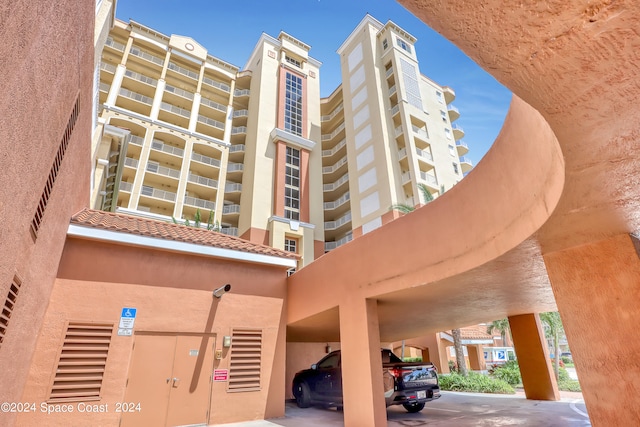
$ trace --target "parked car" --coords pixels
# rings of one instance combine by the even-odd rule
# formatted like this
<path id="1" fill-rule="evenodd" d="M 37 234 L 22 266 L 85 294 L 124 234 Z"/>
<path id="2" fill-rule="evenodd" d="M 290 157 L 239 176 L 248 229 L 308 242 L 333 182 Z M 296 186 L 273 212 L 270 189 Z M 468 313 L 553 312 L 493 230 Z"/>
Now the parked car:
<path id="1" fill-rule="evenodd" d="M 573 361 L 572 354 L 571 352 L 562 352 L 560 356 L 562 357 L 560 358 L 566 358 L 572 362 Z"/>
<path id="2" fill-rule="evenodd" d="M 437 399 L 441 396 L 436 369 L 433 364 L 426 362 L 404 362 L 397 356 L 387 349 L 381 349 L 384 390 L 386 406 L 397 405 L 403 405 L 408 412 L 420 412 L 424 407 L 426 402 Z M 343 407 L 341 358 L 341 354 L 339 350 L 330 353 L 309 369 L 298 372 L 293 379 L 292 390 L 298 406 L 305 409 L 315 403 L 327 406 L 335 406 L 339 408 Z"/>

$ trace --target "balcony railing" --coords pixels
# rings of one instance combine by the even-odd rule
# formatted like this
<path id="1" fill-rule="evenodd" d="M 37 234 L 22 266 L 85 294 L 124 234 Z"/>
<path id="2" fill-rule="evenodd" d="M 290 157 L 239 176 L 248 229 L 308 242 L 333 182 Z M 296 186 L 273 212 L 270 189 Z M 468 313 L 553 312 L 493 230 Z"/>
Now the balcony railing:
<path id="1" fill-rule="evenodd" d="M 144 138 L 136 135 L 130 135 L 129 143 L 142 146 L 144 142 Z"/>
<path id="2" fill-rule="evenodd" d="M 240 183 L 227 183 L 225 186 L 225 192 L 229 193 L 236 192 L 241 192 L 242 190 L 242 184 Z"/>
<path id="3" fill-rule="evenodd" d="M 152 86 L 156 86 L 158 81 L 155 79 L 130 70 L 126 70 L 125 72 L 125 76 Z"/>
<path id="4" fill-rule="evenodd" d="M 347 173 L 340 177 L 339 179 L 332 183 L 326 184 L 323 185 L 323 191 L 328 192 L 332 191 L 338 188 L 346 182 L 348 182 L 349 178 L 349 174 Z"/>
<path id="5" fill-rule="evenodd" d="M 395 85 L 393 85 L 389 90 L 389 96 L 390 96 L 396 93 L 397 89 Z"/>
<path id="6" fill-rule="evenodd" d="M 323 141 L 330 140 L 332 139 L 345 128 L 345 124 L 343 123 L 330 134 L 323 134 L 321 138 L 322 140 Z"/>
<path id="7" fill-rule="evenodd" d="M 336 241 L 330 242 L 325 242 L 325 251 L 329 251 L 338 247 L 352 240 L 353 240 L 353 236 L 351 232 L 349 232 L 349 233 L 340 239 Z"/>
<path id="8" fill-rule="evenodd" d="M 108 37 L 105 42 L 105 45 L 115 49 L 119 51 L 124 51 L 124 50 L 126 46 L 123 44 L 115 41 L 110 37 Z"/>
<path id="9" fill-rule="evenodd" d="M 138 57 L 142 58 L 148 61 L 156 64 L 162 67 L 164 63 L 164 59 L 158 57 L 143 51 L 136 47 L 132 47 L 130 51 L 131 54 Z"/>
<path id="10" fill-rule="evenodd" d="M 386 70 L 385 75 L 387 78 L 394 72 L 393 67 L 390 67 L 390 68 Z"/>
<path id="11" fill-rule="evenodd" d="M 103 92 L 107 92 L 108 93 L 110 89 L 110 85 L 106 83 L 100 81 L 99 90 Z"/>
<path id="12" fill-rule="evenodd" d="M 155 150 L 161 151 L 166 153 L 181 157 L 185 154 L 183 149 L 166 144 L 159 140 L 154 139 L 151 144 L 151 148 Z"/>
<path id="13" fill-rule="evenodd" d="M 196 161 L 209 165 L 216 167 L 220 167 L 220 160 L 203 155 L 193 152 L 191 158 Z"/>
<path id="14" fill-rule="evenodd" d="M 141 191 L 141 195 L 152 197 L 169 201 L 175 202 L 176 198 L 176 193 L 166 191 L 153 188 L 153 187 L 143 185 Z"/>
<path id="15" fill-rule="evenodd" d="M 226 92 L 230 92 L 230 87 L 229 85 L 210 78 L 208 77 L 203 77 L 203 82 L 209 85 L 217 88 L 222 90 Z"/>
<path id="16" fill-rule="evenodd" d="M 438 183 L 436 178 L 433 176 L 422 171 L 421 170 L 420 175 L 421 180 L 434 187 L 438 187 Z"/>
<path id="17" fill-rule="evenodd" d="M 224 123 L 204 116 L 202 115 L 198 115 L 198 122 L 206 124 L 212 127 L 217 128 L 221 130 L 224 130 Z"/>
<path id="18" fill-rule="evenodd" d="M 391 115 L 393 116 L 398 113 L 400 108 L 399 104 L 397 104 L 393 107 L 392 107 L 391 111 Z"/>
<path id="19" fill-rule="evenodd" d="M 232 236 L 238 236 L 238 233 L 239 231 L 237 227 L 224 227 L 221 229 L 221 233 Z"/>
<path id="20" fill-rule="evenodd" d="M 334 155 L 339 150 L 346 145 L 346 139 L 343 139 L 331 149 L 325 150 L 322 151 L 322 156 L 327 157 Z"/>
<path id="21" fill-rule="evenodd" d="M 202 99 L 201 97 L 201 104 L 205 105 L 216 110 L 226 113 L 227 109 L 227 107 L 223 105 L 203 97 Z"/>
<path id="22" fill-rule="evenodd" d="M 242 134 L 246 134 L 247 132 L 247 127 L 245 126 L 240 126 L 236 127 L 232 127 L 231 135 Z"/>
<path id="23" fill-rule="evenodd" d="M 406 157 L 407 155 L 407 151 L 406 146 L 398 151 L 398 157 L 400 160 Z"/>
<path id="24" fill-rule="evenodd" d="M 337 208 L 345 203 L 350 200 L 350 194 L 351 193 L 347 192 L 345 194 L 338 199 L 334 201 L 330 202 L 325 202 L 323 206 L 325 210 L 332 210 Z"/>
<path id="25" fill-rule="evenodd" d="M 229 153 L 244 152 L 245 150 L 245 145 L 243 144 L 234 144 L 236 145 L 231 145 L 229 148 Z"/>
<path id="26" fill-rule="evenodd" d="M 194 183 L 198 184 L 212 188 L 217 188 L 218 186 L 218 181 L 198 175 L 193 173 L 189 173 L 188 176 L 188 181 Z"/>
<path id="27" fill-rule="evenodd" d="M 192 100 L 193 100 L 194 97 L 193 93 L 184 90 L 170 85 L 166 85 L 165 87 L 165 91 L 168 92 L 173 93 L 187 99 Z"/>
<path id="28" fill-rule="evenodd" d="M 227 168 L 227 172 L 239 172 L 243 171 L 244 167 L 244 164 L 240 163 L 229 162 Z"/>
<path id="29" fill-rule="evenodd" d="M 235 118 L 248 117 L 249 113 L 247 109 L 242 109 L 244 110 L 235 110 L 233 113 L 233 118 Z"/>
<path id="30" fill-rule="evenodd" d="M 173 105 L 166 102 L 162 102 L 161 105 L 161 109 L 181 116 L 186 118 L 190 118 L 190 111 Z"/>
<path id="31" fill-rule="evenodd" d="M 325 230 L 334 230 L 350 222 L 352 218 L 351 216 L 351 212 L 350 211 L 338 219 L 334 221 L 328 221 L 324 223 L 324 226 Z"/>
<path id="32" fill-rule="evenodd" d="M 416 152 L 419 157 L 426 159 L 431 162 L 433 162 L 433 158 L 431 153 L 427 152 L 427 151 L 416 148 Z"/>
<path id="33" fill-rule="evenodd" d="M 237 89 L 234 91 L 234 95 L 235 97 L 239 97 L 250 96 L 250 90 L 248 89 Z"/>
<path id="34" fill-rule="evenodd" d="M 126 156 L 124 163 L 125 166 L 130 167 L 135 169 L 138 167 L 139 161 L 139 160 L 133 158 L 127 157 Z"/>
<path id="35" fill-rule="evenodd" d="M 344 109 L 344 107 L 343 103 L 341 103 L 328 115 L 323 116 L 321 117 L 321 121 L 329 121 L 331 120 Z"/>
<path id="36" fill-rule="evenodd" d="M 345 155 L 333 165 L 331 166 L 323 167 L 322 172 L 326 174 L 332 173 L 339 169 L 342 166 L 347 163 L 347 156 Z"/>
<path id="37" fill-rule="evenodd" d="M 400 135 L 404 132 L 402 127 L 401 125 L 395 128 L 395 135 L 396 137 Z"/>
<path id="38" fill-rule="evenodd" d="M 412 125 L 412 129 L 414 134 L 420 137 L 425 140 L 429 140 L 427 139 L 429 138 L 428 133 L 425 129 L 417 127 L 418 126 Z"/>
<path id="39" fill-rule="evenodd" d="M 178 179 L 180 178 L 180 170 L 178 170 L 159 165 L 158 163 L 148 162 L 146 169 L 147 171 L 170 177 Z"/>
<path id="40" fill-rule="evenodd" d="M 131 192 L 133 188 L 133 184 L 127 182 L 121 181 L 119 187 L 119 189 L 120 191 Z"/>
<path id="41" fill-rule="evenodd" d="M 240 212 L 240 205 L 236 204 L 232 204 L 230 205 L 225 205 L 224 204 L 222 213 L 225 214 L 239 214 Z"/>
<path id="42" fill-rule="evenodd" d="M 121 88 L 119 92 L 120 95 L 127 98 L 132 99 L 136 101 L 141 102 L 145 104 L 151 105 L 153 101 L 152 98 L 143 95 L 129 90 L 124 88 Z"/>
<path id="43" fill-rule="evenodd" d="M 201 208 L 212 210 L 215 210 L 215 202 L 188 196 L 185 196 L 184 200 L 184 204 L 196 207 Z"/>
<path id="44" fill-rule="evenodd" d="M 180 66 L 172 62 L 169 62 L 168 66 L 168 70 L 169 69 L 186 76 L 196 80 L 198 80 L 199 76 L 199 74 L 193 71 Z"/>
<path id="45" fill-rule="evenodd" d="M 108 72 L 113 74 L 114 73 L 115 73 L 117 67 L 111 64 L 107 63 L 101 62 L 100 67 L 100 69 Z"/>

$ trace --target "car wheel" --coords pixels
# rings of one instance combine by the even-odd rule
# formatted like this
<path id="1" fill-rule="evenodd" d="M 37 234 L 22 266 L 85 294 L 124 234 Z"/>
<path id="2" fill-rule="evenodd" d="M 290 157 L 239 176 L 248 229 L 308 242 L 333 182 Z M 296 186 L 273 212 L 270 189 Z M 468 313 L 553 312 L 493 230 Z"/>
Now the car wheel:
<path id="1" fill-rule="evenodd" d="M 416 413 L 420 411 L 424 408 L 425 404 L 426 403 L 406 403 L 402 406 L 410 413 Z"/>
<path id="2" fill-rule="evenodd" d="M 311 404 L 311 399 L 310 388 L 306 382 L 297 383 L 294 389 L 294 394 L 298 407 L 303 408 L 308 408 Z"/>

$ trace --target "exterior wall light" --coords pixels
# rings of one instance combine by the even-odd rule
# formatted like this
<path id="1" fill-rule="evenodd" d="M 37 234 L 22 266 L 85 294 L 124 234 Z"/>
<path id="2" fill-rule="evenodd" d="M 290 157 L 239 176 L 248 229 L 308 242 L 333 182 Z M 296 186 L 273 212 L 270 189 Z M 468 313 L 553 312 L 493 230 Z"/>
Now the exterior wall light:
<path id="1" fill-rule="evenodd" d="M 229 348 L 231 345 L 231 336 L 224 336 L 223 339 L 223 347 L 225 348 Z"/>
<path id="2" fill-rule="evenodd" d="M 213 291 L 213 297 L 220 298 L 226 293 L 230 291 L 231 287 L 231 285 L 230 284 L 226 284 L 222 286 Z"/>

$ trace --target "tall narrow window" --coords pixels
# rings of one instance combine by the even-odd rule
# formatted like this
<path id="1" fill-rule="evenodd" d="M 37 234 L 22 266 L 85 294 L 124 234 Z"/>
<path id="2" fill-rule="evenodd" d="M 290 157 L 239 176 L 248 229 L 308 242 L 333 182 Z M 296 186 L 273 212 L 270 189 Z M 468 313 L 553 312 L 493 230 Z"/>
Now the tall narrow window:
<path id="1" fill-rule="evenodd" d="M 290 147 L 286 147 L 285 184 L 285 207 L 284 211 L 286 219 L 299 220 L 300 212 L 300 150 Z"/>
<path id="2" fill-rule="evenodd" d="M 287 73 L 286 76 L 285 109 L 284 113 L 285 125 L 285 130 L 296 135 L 302 136 L 303 110 L 303 85 L 302 78 L 291 73 Z"/>
<path id="3" fill-rule="evenodd" d="M 293 253 L 297 253 L 297 239 L 289 238 L 285 238 L 284 247 L 285 251 L 291 252 Z"/>

